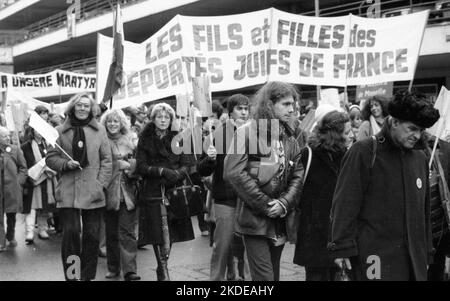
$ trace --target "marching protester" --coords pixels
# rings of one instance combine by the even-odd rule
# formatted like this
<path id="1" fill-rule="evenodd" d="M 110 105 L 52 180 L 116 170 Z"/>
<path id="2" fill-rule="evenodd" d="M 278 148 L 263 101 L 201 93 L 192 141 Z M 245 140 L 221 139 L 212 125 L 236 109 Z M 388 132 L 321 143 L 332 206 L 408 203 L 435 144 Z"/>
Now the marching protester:
<path id="1" fill-rule="evenodd" d="M 122 269 L 124 277 L 126 281 L 140 280 L 140 277 L 136 274 L 137 268 L 136 260 L 137 254 L 137 241 L 135 230 L 138 220 L 136 202 L 135 198 L 136 192 L 136 184 L 137 178 L 134 174 L 136 167 L 136 161 L 134 157 L 135 148 L 128 134 L 130 129 L 129 123 L 122 110 L 114 109 L 105 113 L 102 117 L 101 123 L 106 129 L 111 146 L 113 167 L 112 179 L 106 191 L 106 211 L 105 215 L 106 233 L 106 248 L 108 271 L 106 278 L 115 278 L 119 276 Z"/>
<path id="2" fill-rule="evenodd" d="M 362 122 L 361 117 L 361 111 L 358 105 L 351 105 L 348 112 L 351 123 L 351 128 L 354 136 L 354 140 L 356 140 L 357 135 L 358 137 L 359 127 L 360 127 Z"/>
<path id="3" fill-rule="evenodd" d="M 25 183 L 27 175 L 27 166 L 21 149 L 15 145 L 11 144 L 10 133 L 8 129 L 4 127 L 0 127 L 0 170 L 1 174 L 0 197 L 0 252 L 7 250 L 6 249 L 6 239 L 11 247 L 17 246 L 17 242 L 15 238 L 15 234 L 16 214 L 22 210 L 22 186 Z M 6 232 L 4 225 L 5 217 L 6 215 Z"/>
<path id="4" fill-rule="evenodd" d="M 213 234 L 213 246 L 211 258 L 210 273 L 210 280 L 215 281 L 219 281 L 224 280 L 228 262 L 233 260 L 232 245 L 234 238 L 235 212 L 237 199 L 237 195 L 232 185 L 224 179 L 224 160 L 230 143 L 237 128 L 245 123 L 249 115 L 249 99 L 245 96 L 241 94 L 234 94 L 227 99 L 227 108 L 230 118 L 217 129 L 214 135 L 215 138 L 214 145 L 210 145 L 205 158 L 199 162 L 199 171 L 202 176 L 208 176 L 212 174 L 212 198 L 214 199 L 215 229 Z M 234 269 L 234 265 L 229 267 Z"/>
<path id="5" fill-rule="evenodd" d="M 431 206 L 430 217 L 431 229 L 433 240 L 433 246 L 435 250 L 433 260 L 428 269 L 428 281 L 443 281 L 445 268 L 446 255 L 450 253 L 450 234 L 448 221 L 450 217 L 450 212 L 444 202 L 448 204 L 450 197 L 448 186 L 450 179 L 450 144 L 440 139 L 439 138 L 437 145 L 430 172 L 430 208 Z M 425 132 L 423 135 L 425 142 L 425 151 L 429 160 L 430 160 L 436 137 L 432 136 Z"/>
<path id="6" fill-rule="evenodd" d="M 139 244 L 152 244 L 158 265 L 156 272 L 158 281 L 165 281 L 170 280 L 168 269 L 168 261 L 172 243 L 195 239 L 190 215 L 176 217 L 164 201 L 168 192 L 175 187 L 182 184 L 186 174 L 186 166 L 190 163 L 185 161 L 185 156 L 176 154 L 172 150 L 171 146 L 172 140 L 178 132 L 170 130 L 175 118 L 175 112 L 168 104 L 160 103 L 154 106 L 150 115 L 150 121 L 143 130 L 138 143 L 136 156 L 138 173 L 143 177 L 143 183 L 139 193 L 140 218 L 139 223 Z M 174 207 L 178 204 L 172 203 L 170 207 Z"/>
<path id="7" fill-rule="evenodd" d="M 91 280 L 95 278 L 98 258 L 100 219 L 105 206 L 105 197 L 104 193 L 111 179 L 112 169 L 111 149 L 105 128 L 95 120 L 93 110 L 96 101 L 87 93 L 78 93 L 71 98 L 66 109 L 67 118 L 63 124 L 57 128 L 59 135 L 57 142 L 60 147 L 51 148 L 47 155 L 46 160 L 48 167 L 60 173 L 61 177 L 56 192 L 56 200 L 63 229 L 61 250 L 64 272 L 66 280 Z M 69 270 L 72 256 L 77 256 L 81 261 L 81 273 L 71 274 L 72 269 Z"/>
<path id="8" fill-rule="evenodd" d="M 354 144 L 344 157 L 334 195 L 331 213 L 332 221 L 332 230 L 331 241 L 328 246 L 337 265 L 351 269 L 356 280 L 413 280 L 422 281 L 427 279 L 427 266 L 431 259 L 432 251 L 431 237 L 428 162 L 424 153 L 419 149 L 414 149 L 424 129 L 431 127 L 439 118 L 439 113 L 422 95 L 408 92 L 399 92 L 389 104 L 388 111 L 390 115 L 385 122 L 381 131 L 371 139 L 365 139 Z"/>
<path id="9" fill-rule="evenodd" d="M 388 114 L 387 107 L 388 107 L 389 99 L 382 96 L 377 95 L 368 99 L 365 104 L 361 112 L 362 119 L 364 120 L 361 124 L 358 130 L 357 141 L 370 137 L 379 133 L 384 123 L 385 118 Z"/>
<path id="10" fill-rule="evenodd" d="M 238 128 L 235 134 L 224 163 L 224 179 L 233 185 L 238 197 L 236 208 L 236 219 L 235 230 L 243 235 L 252 279 L 256 281 L 278 281 L 280 273 L 280 260 L 284 244 L 288 239 L 287 234 L 292 232 L 287 229 L 285 216 L 290 213 L 296 205 L 297 199 L 302 186 L 303 167 L 299 161 L 300 155 L 300 150 L 290 128 L 287 124 L 294 114 L 294 104 L 299 97 L 297 92 L 291 84 L 280 82 L 268 82 L 255 94 L 255 101 L 256 107 L 253 121 Z"/>
<path id="11" fill-rule="evenodd" d="M 299 223 L 296 247 L 294 257 L 294 263 L 305 267 L 306 281 L 330 281 L 334 279 L 335 274 L 338 270 L 330 256 L 327 246 L 329 235 L 330 222 L 329 215 L 334 191 L 342 159 L 348 147 L 352 142 L 353 135 L 348 114 L 331 109 L 321 118 L 309 139 L 309 146 L 303 149 L 301 155 L 301 162 L 305 168 L 304 183 L 299 205 L 300 209 Z"/>
<path id="12" fill-rule="evenodd" d="M 49 238 L 48 232 L 48 222 L 52 220 L 52 214 L 55 210 L 55 190 L 57 185 L 56 176 L 56 172 L 45 166 L 43 172 L 38 171 L 38 174 L 31 175 L 32 168 L 46 156 L 49 147 L 44 138 L 30 126 L 29 131 L 29 140 L 23 144 L 21 148 L 23 152 L 26 163 L 29 170 L 27 180 L 24 185 L 23 196 L 23 210 L 22 212 L 25 216 L 25 242 L 30 245 L 34 240 L 34 234 L 35 222 L 37 218 L 38 238 L 45 240 Z"/>

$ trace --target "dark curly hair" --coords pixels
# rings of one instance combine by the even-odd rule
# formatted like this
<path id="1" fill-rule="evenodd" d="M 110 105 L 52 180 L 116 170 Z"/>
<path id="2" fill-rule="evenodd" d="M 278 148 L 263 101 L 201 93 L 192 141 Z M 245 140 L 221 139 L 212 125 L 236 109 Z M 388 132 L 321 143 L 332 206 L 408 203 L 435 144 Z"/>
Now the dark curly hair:
<path id="1" fill-rule="evenodd" d="M 340 152 L 346 150 L 346 142 L 343 133 L 345 129 L 345 124 L 350 121 L 350 119 L 347 113 L 337 111 L 333 111 L 326 114 L 322 119 L 314 130 L 308 142 L 311 147 L 317 148 L 321 148 L 327 151 L 332 152 Z"/>
<path id="2" fill-rule="evenodd" d="M 273 110 L 273 104 L 274 104 L 281 99 L 288 96 L 292 96 L 296 104 L 299 99 L 299 94 L 296 88 L 291 84 L 283 82 L 268 82 L 258 90 L 254 97 L 254 102 L 256 106 L 254 111 L 253 118 L 257 120 L 262 119 L 268 119 L 266 120 L 276 119 Z"/>
<path id="3" fill-rule="evenodd" d="M 388 110 L 388 105 L 391 99 L 380 95 L 376 95 L 369 98 L 364 105 L 364 106 L 361 112 L 361 116 L 363 120 L 369 120 L 369 119 L 371 115 L 370 102 L 375 101 L 379 103 L 382 109 L 382 111 L 383 117 L 387 117 L 389 115 Z"/>

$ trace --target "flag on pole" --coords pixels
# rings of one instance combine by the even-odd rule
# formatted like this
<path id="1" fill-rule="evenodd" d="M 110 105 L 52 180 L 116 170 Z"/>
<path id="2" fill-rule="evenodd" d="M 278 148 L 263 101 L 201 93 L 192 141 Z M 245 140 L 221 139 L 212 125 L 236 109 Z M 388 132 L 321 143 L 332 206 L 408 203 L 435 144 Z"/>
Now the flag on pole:
<path id="1" fill-rule="evenodd" d="M 113 56 L 109 71 L 102 102 L 106 102 L 110 100 L 117 90 L 122 87 L 123 83 L 123 71 L 124 49 L 124 35 L 120 4 L 117 4 L 116 9 L 114 13 L 113 36 Z"/>
<path id="2" fill-rule="evenodd" d="M 443 86 L 442 86 L 438 97 L 436 100 L 434 107 L 439 110 L 440 115 L 440 119 L 434 125 L 434 126 L 428 129 L 428 132 L 437 138 L 445 140 L 446 136 L 450 135 L 450 91 Z"/>
<path id="3" fill-rule="evenodd" d="M 338 89 L 334 88 L 329 88 L 327 89 L 321 89 L 320 92 L 320 99 L 318 102 L 318 106 L 325 104 L 331 105 L 337 109 L 341 108 L 340 102 L 340 98 L 339 94 Z"/>
<path id="4" fill-rule="evenodd" d="M 198 108 L 202 117 L 210 117 L 212 114 L 212 99 L 210 87 L 210 81 L 209 76 L 202 76 L 198 77 L 194 77 L 192 80 L 193 90 L 194 102 L 194 106 Z"/>
<path id="5" fill-rule="evenodd" d="M 55 147 L 57 138 L 59 137 L 58 131 L 49 124 L 41 117 L 35 112 L 33 111 L 31 114 L 29 122 L 29 126 L 31 127 L 43 137 L 46 141 L 48 143 L 54 147 Z"/>

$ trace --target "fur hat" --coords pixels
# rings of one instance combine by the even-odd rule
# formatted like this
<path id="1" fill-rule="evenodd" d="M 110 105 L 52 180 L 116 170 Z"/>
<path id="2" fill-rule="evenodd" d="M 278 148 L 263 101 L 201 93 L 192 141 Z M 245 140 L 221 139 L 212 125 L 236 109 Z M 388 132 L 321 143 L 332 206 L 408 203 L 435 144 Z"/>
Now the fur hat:
<path id="1" fill-rule="evenodd" d="M 436 123 L 440 117 L 439 111 L 433 107 L 432 103 L 426 100 L 425 96 L 421 94 L 404 91 L 400 91 L 394 95 L 394 100 L 389 103 L 388 107 L 388 111 L 391 116 L 400 120 L 404 121 L 408 121 L 414 123 L 414 124 L 423 128 L 428 128 L 434 125 L 435 121 Z"/>

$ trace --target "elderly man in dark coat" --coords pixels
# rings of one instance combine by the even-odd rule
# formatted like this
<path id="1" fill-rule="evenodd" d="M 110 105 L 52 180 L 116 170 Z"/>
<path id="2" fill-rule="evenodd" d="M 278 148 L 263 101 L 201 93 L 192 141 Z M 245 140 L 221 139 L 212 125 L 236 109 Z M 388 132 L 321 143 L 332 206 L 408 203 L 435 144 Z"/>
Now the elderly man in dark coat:
<path id="1" fill-rule="evenodd" d="M 3 127 L 0 127 L 0 172 L 1 170 L 0 185 L 0 252 L 5 250 L 5 237 L 11 247 L 15 247 L 17 243 L 15 239 L 15 233 L 16 213 L 22 211 L 22 186 L 25 182 L 27 174 L 27 169 L 25 160 L 21 149 L 14 145 L 10 144 L 9 130 Z M 7 218 L 7 230 L 5 234 L 4 219 L 5 213 Z"/>
<path id="2" fill-rule="evenodd" d="M 432 126 L 439 118 L 439 112 L 421 95 L 405 92 L 397 93 L 388 107 L 390 116 L 386 121 L 382 130 L 375 137 L 357 142 L 344 157 L 334 196 L 331 214 L 332 218 L 332 240 L 329 246 L 336 263 L 340 266 L 345 264 L 354 271 L 354 275 L 357 280 L 427 280 L 427 269 L 432 253 L 430 221 L 429 177 L 428 164 L 425 154 L 420 150 L 414 149 L 424 129 Z"/>

